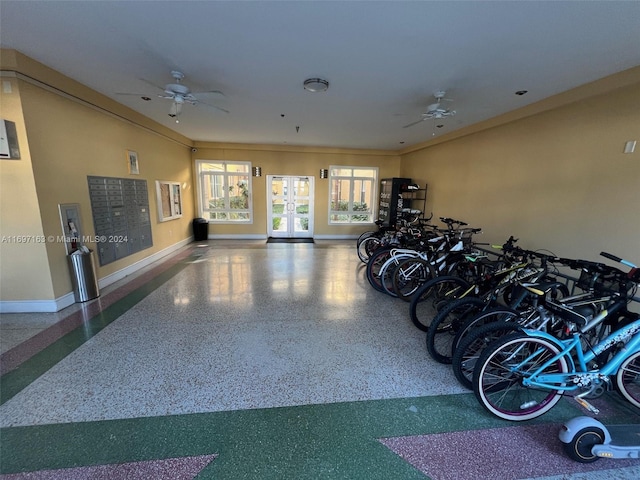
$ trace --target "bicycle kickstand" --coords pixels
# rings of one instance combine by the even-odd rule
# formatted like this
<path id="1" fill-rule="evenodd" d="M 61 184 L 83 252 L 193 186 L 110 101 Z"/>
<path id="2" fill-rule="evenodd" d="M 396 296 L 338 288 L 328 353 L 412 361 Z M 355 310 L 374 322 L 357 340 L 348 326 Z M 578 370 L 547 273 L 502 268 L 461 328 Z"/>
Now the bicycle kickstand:
<path id="1" fill-rule="evenodd" d="M 591 389 L 587 391 L 573 397 L 575 401 L 581 405 L 584 408 L 590 412 L 596 415 L 600 413 L 600 410 L 596 407 L 591 404 L 585 399 L 582 397 L 589 395 L 593 389 Z"/>

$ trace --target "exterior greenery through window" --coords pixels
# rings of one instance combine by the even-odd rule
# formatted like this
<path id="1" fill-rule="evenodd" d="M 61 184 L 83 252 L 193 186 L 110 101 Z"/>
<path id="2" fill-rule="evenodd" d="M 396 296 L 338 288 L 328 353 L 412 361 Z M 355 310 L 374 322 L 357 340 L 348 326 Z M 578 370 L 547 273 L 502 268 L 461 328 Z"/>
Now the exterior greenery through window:
<path id="1" fill-rule="evenodd" d="M 378 168 L 333 166 L 330 169 L 330 201 L 329 224 L 374 223 L 374 214 L 373 210 L 375 190 L 377 184 Z"/>
<path id="2" fill-rule="evenodd" d="M 199 189 L 201 216 L 212 222 L 239 223 L 252 223 L 250 162 L 213 161 L 199 160 L 196 163 L 199 181 Z"/>

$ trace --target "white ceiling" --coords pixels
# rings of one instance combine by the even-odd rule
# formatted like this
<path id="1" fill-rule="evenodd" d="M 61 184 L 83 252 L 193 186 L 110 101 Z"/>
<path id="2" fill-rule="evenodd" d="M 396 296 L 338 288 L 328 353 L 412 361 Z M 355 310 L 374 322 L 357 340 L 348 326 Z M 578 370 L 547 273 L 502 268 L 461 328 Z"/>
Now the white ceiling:
<path id="1" fill-rule="evenodd" d="M 459 129 L 640 64 L 640 1 L 631 1 L 269 1 L 0 1 L 0 43 L 3 48 L 13 48 L 196 141 L 259 143 L 396 150 Z M 170 83 L 173 68 L 186 74 L 184 83 L 196 91 L 222 90 L 226 97 L 208 96 L 207 101 L 230 111 L 229 115 L 203 105 L 185 107 L 178 125 L 168 115 L 170 101 L 157 97 L 161 91 L 151 86 Z M 436 130 L 429 120 L 406 129 L 402 127 L 419 119 L 439 89 L 445 89 L 458 114 L 439 123 L 445 126 Z M 312 94 L 302 89 L 304 79 L 318 76 L 331 82 L 328 92 Z M 136 95 L 117 95 L 122 92 L 152 96 L 148 103 Z M 525 96 L 514 95 L 517 90 L 529 90 Z"/>

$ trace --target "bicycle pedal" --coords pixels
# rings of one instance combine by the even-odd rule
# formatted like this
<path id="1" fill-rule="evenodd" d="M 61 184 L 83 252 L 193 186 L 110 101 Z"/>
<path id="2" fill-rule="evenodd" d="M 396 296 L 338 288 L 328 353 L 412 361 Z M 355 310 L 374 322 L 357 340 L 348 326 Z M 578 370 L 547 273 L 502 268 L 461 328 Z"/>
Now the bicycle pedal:
<path id="1" fill-rule="evenodd" d="M 600 410 L 591 404 L 583 398 L 579 397 L 574 397 L 574 400 L 578 403 L 584 408 L 590 412 L 595 414 L 599 414 Z"/>

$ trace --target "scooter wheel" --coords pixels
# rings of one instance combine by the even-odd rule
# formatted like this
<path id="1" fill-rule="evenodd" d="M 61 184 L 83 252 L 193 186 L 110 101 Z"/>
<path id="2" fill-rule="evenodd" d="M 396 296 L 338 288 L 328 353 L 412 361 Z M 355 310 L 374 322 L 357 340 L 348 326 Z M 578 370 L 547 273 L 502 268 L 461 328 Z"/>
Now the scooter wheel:
<path id="1" fill-rule="evenodd" d="M 594 462 L 600 458 L 596 455 L 592 453 L 593 446 L 604 443 L 604 433 L 601 429 L 594 427 L 586 427 L 577 432 L 570 443 L 564 444 L 565 453 L 574 460 L 583 463 L 589 463 Z"/>

